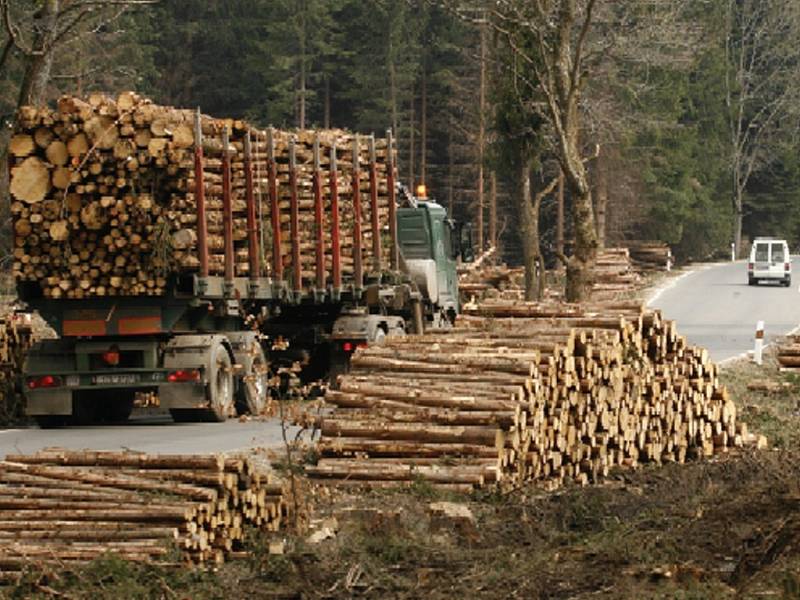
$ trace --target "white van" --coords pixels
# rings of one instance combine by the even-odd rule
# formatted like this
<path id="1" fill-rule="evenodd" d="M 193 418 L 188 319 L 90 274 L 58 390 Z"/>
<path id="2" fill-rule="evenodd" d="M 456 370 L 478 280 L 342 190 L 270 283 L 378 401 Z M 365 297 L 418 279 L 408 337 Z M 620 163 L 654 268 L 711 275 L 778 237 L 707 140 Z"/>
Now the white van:
<path id="1" fill-rule="evenodd" d="M 753 243 L 748 263 L 748 285 L 757 285 L 759 281 L 777 281 L 788 287 L 791 283 L 791 260 L 788 245 L 785 240 L 772 238 L 756 238 Z"/>

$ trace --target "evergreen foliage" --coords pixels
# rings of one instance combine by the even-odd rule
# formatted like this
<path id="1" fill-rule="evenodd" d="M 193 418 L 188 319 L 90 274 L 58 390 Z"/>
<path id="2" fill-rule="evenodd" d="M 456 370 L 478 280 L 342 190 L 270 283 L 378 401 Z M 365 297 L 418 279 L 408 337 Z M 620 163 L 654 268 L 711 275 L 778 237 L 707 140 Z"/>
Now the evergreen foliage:
<path id="1" fill-rule="evenodd" d="M 127 11 L 95 30 L 88 24 L 58 50 L 48 95 L 137 89 L 163 103 L 202 108 L 204 112 L 284 127 L 344 127 L 367 133 L 393 129 L 399 145 L 401 180 L 408 184 L 421 183 L 423 164 L 429 190 L 462 219 L 476 221 L 479 37 L 476 25 L 444 8 L 454 2 L 375 0 L 162 0 L 158 4 Z M 590 64 L 597 72 L 584 94 L 587 113 L 607 110 L 582 135 L 587 146 L 614 144 L 609 202 L 636 217 L 614 234 L 619 238 L 652 238 L 669 242 L 680 257 L 703 259 L 728 250 L 733 230 L 734 200 L 730 98 L 741 90 L 730 86 L 737 41 L 731 29 L 731 14 L 747 3 L 713 0 L 700 7 L 689 2 L 676 28 L 697 33 L 692 47 L 657 54 L 653 50 L 663 30 L 653 25 L 646 40 L 626 31 L 655 18 L 652 4 L 632 2 L 623 19 L 622 5 L 605 4 L 597 27 L 602 36 L 615 29 L 622 61 Z M 527 154 L 533 165 L 546 163 L 549 157 L 532 103 L 539 100 L 529 87 L 514 85 L 521 66 L 513 63 L 513 52 L 492 40 L 490 51 L 490 146 L 486 168 L 498 172 L 502 197 L 517 198 L 520 189 L 519 162 Z M 744 236 L 783 235 L 796 247 L 800 241 L 800 142 L 797 111 L 788 111 L 760 157 L 744 194 Z M 23 56 L 12 50 L 0 73 L 0 114 L 12 115 L 24 69 Z M 22 33 L 30 35 L 32 14 L 40 2 L 7 0 Z M 517 236 L 516 202 L 501 198 L 500 221 L 509 223 L 503 234 L 508 241 Z M 520 263 L 522 254 L 509 243 L 507 260 Z M 772 85 L 800 87 L 785 76 Z M 545 240 L 549 218 L 545 215 L 542 227 Z M 767 97 L 777 98 L 782 90 L 772 89 Z M 768 1 L 776 11 L 781 0 Z"/>

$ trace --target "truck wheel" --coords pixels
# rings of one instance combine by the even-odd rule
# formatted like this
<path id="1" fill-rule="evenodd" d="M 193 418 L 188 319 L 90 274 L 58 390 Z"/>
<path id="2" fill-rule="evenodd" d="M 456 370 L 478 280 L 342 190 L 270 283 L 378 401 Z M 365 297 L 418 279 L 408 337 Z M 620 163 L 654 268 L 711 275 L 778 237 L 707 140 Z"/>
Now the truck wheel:
<path id="1" fill-rule="evenodd" d="M 268 373 L 268 364 L 262 348 L 259 346 L 253 359 L 250 372 L 246 374 L 242 381 L 237 398 L 237 407 L 240 413 L 248 412 L 251 415 L 256 416 L 261 414 L 266 407 L 268 394 L 268 384 L 269 380 Z"/>
<path id="2" fill-rule="evenodd" d="M 206 420 L 214 422 L 224 422 L 231 413 L 234 407 L 233 388 L 233 378 L 231 358 L 226 348 L 218 344 L 212 349 L 211 366 L 209 375 L 208 390 L 210 408 L 205 413 Z"/>

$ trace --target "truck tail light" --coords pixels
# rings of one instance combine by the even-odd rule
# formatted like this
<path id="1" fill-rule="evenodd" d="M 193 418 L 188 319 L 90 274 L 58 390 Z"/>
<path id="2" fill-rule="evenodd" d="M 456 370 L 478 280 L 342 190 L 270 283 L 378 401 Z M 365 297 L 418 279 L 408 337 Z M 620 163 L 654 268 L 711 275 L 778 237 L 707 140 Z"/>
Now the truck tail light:
<path id="1" fill-rule="evenodd" d="M 349 353 L 354 352 L 358 349 L 365 348 L 369 345 L 365 342 L 352 342 L 348 341 L 342 343 L 342 350 Z"/>
<path id="2" fill-rule="evenodd" d="M 789 272 L 790 270 L 790 263 L 788 262 L 787 261 L 784 265 L 785 272 Z"/>
<path id="3" fill-rule="evenodd" d="M 170 372 L 167 377 L 168 382 L 174 383 L 195 382 L 199 382 L 201 379 L 200 371 L 196 369 L 190 369 L 188 370 L 178 370 Z"/>
<path id="4" fill-rule="evenodd" d="M 60 387 L 62 383 L 60 378 L 52 375 L 39 376 L 41 377 L 31 378 L 28 381 L 28 388 L 32 390 L 39 389 Z"/>
<path id="5" fill-rule="evenodd" d="M 118 366 L 120 362 L 120 354 L 119 350 L 111 349 L 101 355 L 103 360 L 107 365 L 112 366 Z"/>
<path id="6" fill-rule="evenodd" d="M 748 271 L 753 271 L 754 269 L 754 264 L 753 262 L 749 262 L 748 265 Z"/>

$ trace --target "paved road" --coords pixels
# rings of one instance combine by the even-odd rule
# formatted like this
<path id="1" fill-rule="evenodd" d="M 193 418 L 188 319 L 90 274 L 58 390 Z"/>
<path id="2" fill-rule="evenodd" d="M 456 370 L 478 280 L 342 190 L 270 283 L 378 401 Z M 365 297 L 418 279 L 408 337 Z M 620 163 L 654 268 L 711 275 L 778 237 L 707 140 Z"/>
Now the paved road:
<path id="1" fill-rule="evenodd" d="M 684 335 L 694 344 L 708 348 L 713 360 L 720 361 L 740 355 L 752 349 L 756 323 L 760 320 L 764 321 L 767 342 L 800 326 L 800 295 L 798 288 L 800 281 L 800 259 L 793 259 L 793 285 L 788 288 L 773 284 L 747 285 L 746 263 L 740 262 L 704 267 L 680 278 L 651 301 L 650 305 L 661 309 L 666 317 L 677 322 L 679 332 Z"/>
<path id="2" fill-rule="evenodd" d="M 125 425 L 83 427 L 43 430 L 33 427 L 26 429 L 0 430 L 0 457 L 13 453 L 29 454 L 47 447 L 60 447 L 72 449 L 115 450 L 131 450 L 158 453 L 202 453 L 233 452 L 247 448 L 268 447 L 280 448 L 283 443 L 279 420 L 240 422 L 234 419 L 224 423 L 175 424 L 168 415 L 158 416 L 135 416 Z"/>

